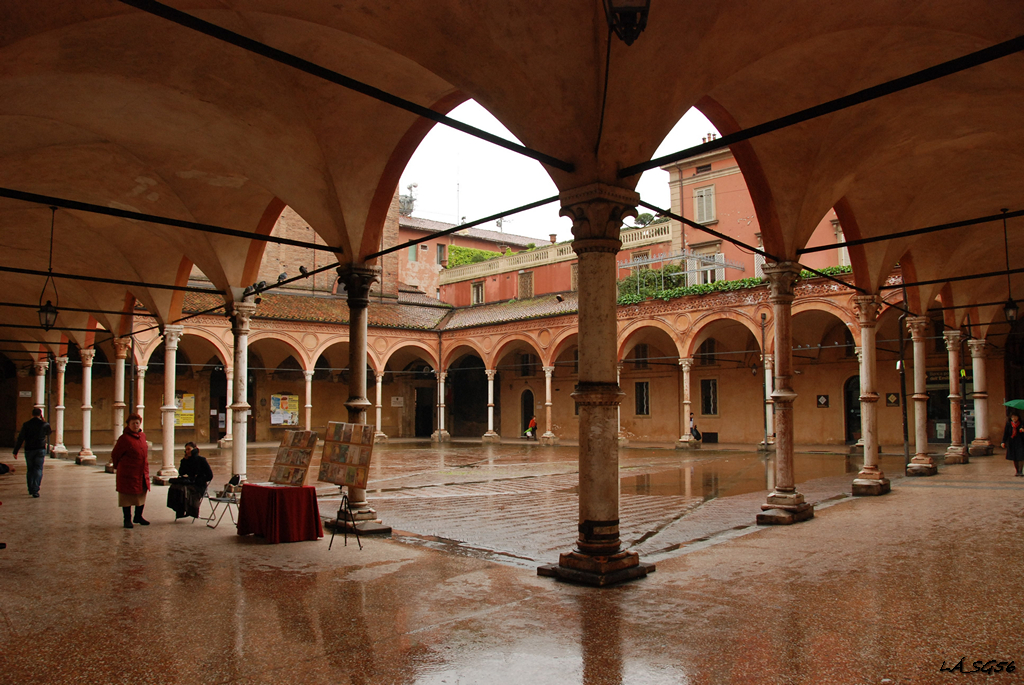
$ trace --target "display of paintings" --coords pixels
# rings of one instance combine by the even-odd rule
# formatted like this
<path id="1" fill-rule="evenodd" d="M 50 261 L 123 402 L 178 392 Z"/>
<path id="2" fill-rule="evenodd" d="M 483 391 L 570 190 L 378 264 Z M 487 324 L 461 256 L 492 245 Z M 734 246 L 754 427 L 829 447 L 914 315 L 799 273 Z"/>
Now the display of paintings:
<path id="1" fill-rule="evenodd" d="M 337 422 L 329 422 L 327 428 L 319 475 L 321 481 L 361 488 L 366 488 L 375 430 L 375 426 Z"/>
<path id="2" fill-rule="evenodd" d="M 285 431 L 271 472 L 270 481 L 275 484 L 286 485 L 304 485 L 312 458 L 312 454 L 317 442 L 317 433 L 313 431 Z"/>
<path id="3" fill-rule="evenodd" d="M 297 395 L 275 394 L 271 396 L 270 420 L 271 426 L 296 426 L 299 422 L 299 400 Z"/>

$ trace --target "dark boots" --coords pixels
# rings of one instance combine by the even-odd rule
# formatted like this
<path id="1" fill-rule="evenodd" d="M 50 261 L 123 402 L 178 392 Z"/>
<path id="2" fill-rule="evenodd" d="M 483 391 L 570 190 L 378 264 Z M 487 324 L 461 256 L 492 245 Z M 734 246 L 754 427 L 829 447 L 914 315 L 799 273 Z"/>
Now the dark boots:
<path id="1" fill-rule="evenodd" d="M 136 506 L 133 521 L 135 523 L 145 526 L 149 525 L 149 522 L 143 518 L 142 513 L 145 506 Z"/>
<path id="2" fill-rule="evenodd" d="M 134 519 L 131 515 L 131 507 L 122 507 L 124 523 L 123 524 L 124 528 L 130 529 L 134 527 L 132 523 L 136 523 L 145 526 L 149 525 L 149 522 L 143 518 L 142 513 L 145 506 L 136 506 L 135 508 Z"/>

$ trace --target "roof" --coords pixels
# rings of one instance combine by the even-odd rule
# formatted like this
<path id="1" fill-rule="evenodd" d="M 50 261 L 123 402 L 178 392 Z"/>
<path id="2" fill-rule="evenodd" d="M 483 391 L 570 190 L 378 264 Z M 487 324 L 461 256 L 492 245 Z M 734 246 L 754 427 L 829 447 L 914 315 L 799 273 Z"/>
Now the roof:
<path id="1" fill-rule="evenodd" d="M 547 316 L 574 314 L 578 311 L 578 292 L 567 292 L 557 294 L 553 293 L 527 299 L 515 299 L 497 303 L 465 307 L 454 310 L 449 318 L 442 327 L 447 330 L 524 320 Z"/>
<path id="2" fill-rule="evenodd" d="M 470 227 L 455 233 L 457 235 L 514 247 L 525 247 L 532 243 L 537 243 L 537 239 L 531 237 L 478 228 Z M 457 225 L 418 217 L 402 216 L 398 219 L 400 225 L 430 233 L 435 233 L 453 228 Z"/>

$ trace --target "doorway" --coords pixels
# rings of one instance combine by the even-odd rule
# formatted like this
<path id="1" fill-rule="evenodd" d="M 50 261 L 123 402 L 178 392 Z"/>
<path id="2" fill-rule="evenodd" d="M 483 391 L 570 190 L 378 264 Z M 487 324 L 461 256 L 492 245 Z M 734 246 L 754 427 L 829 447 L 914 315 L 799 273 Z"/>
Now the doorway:
<path id="1" fill-rule="evenodd" d="M 844 387 L 845 444 L 853 444 L 860 440 L 862 435 L 859 375 L 848 379 Z"/>
<path id="2" fill-rule="evenodd" d="M 535 409 L 534 394 L 530 389 L 525 389 L 521 396 L 521 420 L 520 435 L 524 434 L 529 425 L 531 419 L 535 414 Z"/>
<path id="3" fill-rule="evenodd" d="M 415 387 L 416 394 L 416 398 L 414 432 L 414 437 L 430 437 L 433 431 L 434 400 L 435 390 L 433 387 Z"/>
<path id="4" fill-rule="evenodd" d="M 216 442 L 226 435 L 227 378 L 223 368 L 218 366 L 211 372 L 209 393 L 210 401 L 209 434 L 211 442 Z"/>

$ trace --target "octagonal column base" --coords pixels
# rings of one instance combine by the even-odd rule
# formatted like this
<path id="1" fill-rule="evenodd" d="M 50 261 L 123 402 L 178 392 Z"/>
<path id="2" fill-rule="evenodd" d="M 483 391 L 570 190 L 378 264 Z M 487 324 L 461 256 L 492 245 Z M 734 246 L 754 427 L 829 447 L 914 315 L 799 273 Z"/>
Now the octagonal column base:
<path id="1" fill-rule="evenodd" d="M 687 435 L 676 441 L 675 446 L 676 449 L 689 450 L 693 450 L 700 449 L 701 445 L 701 442 L 694 439 L 691 436 Z"/>
<path id="2" fill-rule="evenodd" d="M 626 436 L 622 435 L 619 435 L 617 439 L 619 447 L 620 446 L 628 446 L 629 442 L 629 440 Z"/>
<path id="3" fill-rule="evenodd" d="M 230 448 L 233 443 L 233 435 L 226 435 L 217 441 L 217 445 L 219 449 L 223 449 Z"/>
<path id="4" fill-rule="evenodd" d="M 864 478 L 856 478 L 852 484 L 852 496 L 876 496 L 886 494 L 891 491 L 891 487 L 889 479 L 885 478 L 878 479 Z"/>
<path id="5" fill-rule="evenodd" d="M 776 445 L 772 442 L 767 443 L 760 442 L 757 447 L 758 452 L 763 453 L 769 453 L 776 452 Z"/>
<path id="6" fill-rule="evenodd" d="M 763 511 L 756 515 L 756 524 L 761 525 L 788 525 L 804 521 L 813 518 L 814 514 L 814 510 L 813 505 L 806 503 L 789 508 L 784 508 L 772 507 L 769 505 L 762 505 Z"/>
<path id="7" fill-rule="evenodd" d="M 944 454 L 944 463 L 949 464 L 965 464 L 969 463 L 969 455 L 967 449 L 962 445 L 958 445 L 954 446 L 950 446 Z"/>
<path id="8" fill-rule="evenodd" d="M 499 434 L 493 431 L 489 431 L 482 436 L 482 442 L 485 444 L 492 444 L 499 443 L 501 438 Z"/>
<path id="9" fill-rule="evenodd" d="M 97 459 L 91 450 L 83 449 L 76 457 L 75 461 L 77 465 L 94 465 L 97 463 Z"/>
<path id="10" fill-rule="evenodd" d="M 933 461 L 929 458 L 916 461 L 919 458 L 915 457 L 906 469 L 906 475 L 915 477 L 924 476 L 932 476 L 937 474 L 937 468 Z"/>
<path id="11" fill-rule="evenodd" d="M 437 443 L 441 443 L 450 442 L 451 438 L 449 433 L 446 429 L 441 431 L 435 431 L 431 436 L 431 442 Z"/>
<path id="12" fill-rule="evenodd" d="M 538 567 L 538 576 L 552 577 L 567 582 L 583 585 L 602 587 L 644 577 L 656 570 L 655 564 L 639 561 L 639 554 L 626 551 L 607 556 L 593 556 L 574 551 L 561 554 L 558 564 L 551 564 Z"/>
<path id="13" fill-rule="evenodd" d="M 987 440 L 973 440 L 969 447 L 969 456 L 988 456 L 993 454 L 994 450 L 993 444 Z"/>
<path id="14" fill-rule="evenodd" d="M 384 433 L 379 431 L 374 434 L 374 444 L 387 444 L 389 441 L 389 437 Z"/>
<path id="15" fill-rule="evenodd" d="M 540 437 L 540 443 L 544 445 L 551 446 L 557 445 L 558 439 L 553 433 L 547 432 Z"/>

